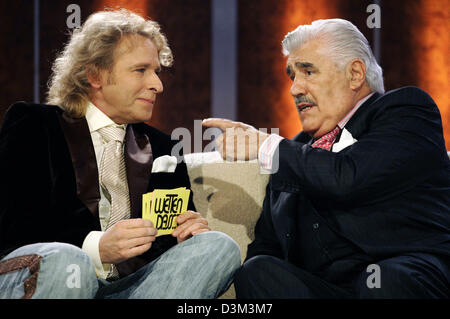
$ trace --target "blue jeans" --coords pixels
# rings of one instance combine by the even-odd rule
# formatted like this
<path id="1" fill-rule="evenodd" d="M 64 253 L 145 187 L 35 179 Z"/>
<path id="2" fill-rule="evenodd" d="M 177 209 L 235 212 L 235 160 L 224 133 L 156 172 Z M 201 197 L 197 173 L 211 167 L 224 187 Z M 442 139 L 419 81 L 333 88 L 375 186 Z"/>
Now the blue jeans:
<path id="1" fill-rule="evenodd" d="M 0 261 L 0 298 L 81 298 L 85 299 L 100 298 L 168 298 L 179 299 L 196 298 L 201 299 L 216 298 L 226 291 L 232 282 L 234 273 L 240 265 L 240 251 L 236 242 L 227 235 L 216 231 L 209 231 L 195 236 L 171 248 L 158 258 L 127 277 L 111 282 L 97 278 L 93 265 L 89 257 L 78 247 L 63 243 L 41 243 L 24 246 L 9 254 Z"/>

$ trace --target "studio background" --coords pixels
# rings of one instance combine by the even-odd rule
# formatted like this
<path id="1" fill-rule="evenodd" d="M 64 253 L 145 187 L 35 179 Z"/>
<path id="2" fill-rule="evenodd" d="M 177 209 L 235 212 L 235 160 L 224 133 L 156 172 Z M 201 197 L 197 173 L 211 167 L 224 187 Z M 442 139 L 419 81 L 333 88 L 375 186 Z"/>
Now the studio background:
<path id="1" fill-rule="evenodd" d="M 368 39 L 374 49 L 375 41 L 379 60 L 384 72 L 386 91 L 408 85 L 418 86 L 428 92 L 436 102 L 441 112 L 447 149 L 450 150 L 449 39 L 450 25 L 450 0 L 371 0 L 159 0 L 137 1 L 100 0 L 88 1 L 17 0 L 0 2 L 0 28 L 2 32 L 0 39 L 0 122 L 9 105 L 19 100 L 45 102 L 48 82 L 54 58 L 68 39 L 67 19 L 72 14 L 66 10 L 71 3 L 79 6 L 82 24 L 88 15 L 105 7 L 122 7 L 133 10 L 158 22 L 167 37 L 175 58 L 174 67 L 162 73 L 164 92 L 158 97 L 150 124 L 169 134 L 176 128 L 184 127 L 194 132 L 194 121 L 212 116 L 227 117 L 248 123 L 258 128 L 279 128 L 280 135 L 291 138 L 302 129 L 293 100 L 289 93 L 290 82 L 285 71 L 286 58 L 281 53 L 281 42 L 285 34 L 299 25 L 321 18 L 344 18 L 355 24 Z M 372 14 L 366 11 L 369 4 L 377 4 L 381 10 L 381 27 L 376 30 L 368 27 L 367 18 Z"/>

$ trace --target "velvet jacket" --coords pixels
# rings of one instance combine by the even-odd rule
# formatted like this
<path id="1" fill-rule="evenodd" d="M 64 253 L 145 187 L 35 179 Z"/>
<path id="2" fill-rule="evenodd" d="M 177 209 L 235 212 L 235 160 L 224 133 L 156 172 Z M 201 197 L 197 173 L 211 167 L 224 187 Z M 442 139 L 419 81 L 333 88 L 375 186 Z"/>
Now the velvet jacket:
<path id="1" fill-rule="evenodd" d="M 75 119 L 69 117 L 57 106 L 33 104 L 18 102 L 10 107 L 5 115 L 0 134 L 0 257 L 15 249 L 28 244 L 46 242 L 62 242 L 81 247 L 86 236 L 90 231 L 101 230 L 98 209 L 100 197 L 98 169 L 93 145 L 86 119 L 82 118 Z M 125 159 L 131 206 L 131 218 L 142 218 L 142 194 L 160 188 L 191 187 L 186 166 L 180 154 L 175 173 L 151 173 L 153 160 L 164 155 L 170 155 L 175 142 L 167 135 L 143 123 L 128 125 L 125 138 Z M 176 238 L 168 235 L 158 237 L 147 252 L 117 265 L 120 275 L 128 275 L 157 257 L 176 243 Z M 195 210 L 191 194 L 188 209 Z"/>

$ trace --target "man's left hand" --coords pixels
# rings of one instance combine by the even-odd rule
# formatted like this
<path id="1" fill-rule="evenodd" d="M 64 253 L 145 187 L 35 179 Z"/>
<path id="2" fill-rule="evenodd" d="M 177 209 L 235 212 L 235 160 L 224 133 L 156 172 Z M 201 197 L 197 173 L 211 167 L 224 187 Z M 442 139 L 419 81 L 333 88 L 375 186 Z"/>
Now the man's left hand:
<path id="1" fill-rule="evenodd" d="M 200 213 L 188 210 L 177 217 L 177 223 L 178 225 L 176 229 L 172 232 L 172 236 L 177 237 L 178 244 L 189 238 L 197 234 L 209 231 L 212 229 L 208 225 L 208 221 L 200 215 Z"/>

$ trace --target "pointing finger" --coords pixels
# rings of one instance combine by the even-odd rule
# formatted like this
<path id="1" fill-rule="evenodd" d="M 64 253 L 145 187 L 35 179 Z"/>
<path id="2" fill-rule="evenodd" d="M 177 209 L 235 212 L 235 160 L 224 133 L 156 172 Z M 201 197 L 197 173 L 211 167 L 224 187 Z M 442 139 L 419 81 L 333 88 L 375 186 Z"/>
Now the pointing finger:
<path id="1" fill-rule="evenodd" d="M 209 119 L 204 119 L 202 122 L 202 126 L 209 127 L 216 127 L 224 131 L 228 128 L 232 128 L 239 127 L 246 129 L 248 126 L 243 123 L 220 118 L 207 118 Z"/>

